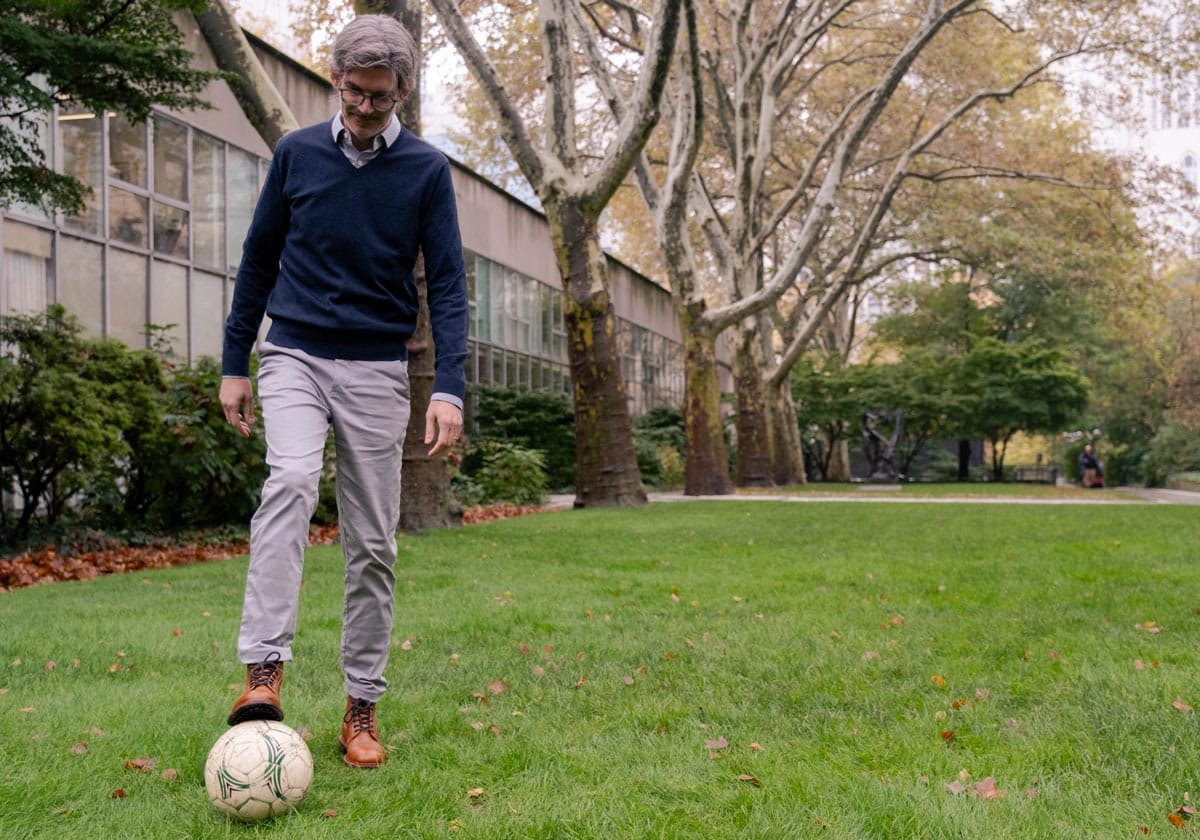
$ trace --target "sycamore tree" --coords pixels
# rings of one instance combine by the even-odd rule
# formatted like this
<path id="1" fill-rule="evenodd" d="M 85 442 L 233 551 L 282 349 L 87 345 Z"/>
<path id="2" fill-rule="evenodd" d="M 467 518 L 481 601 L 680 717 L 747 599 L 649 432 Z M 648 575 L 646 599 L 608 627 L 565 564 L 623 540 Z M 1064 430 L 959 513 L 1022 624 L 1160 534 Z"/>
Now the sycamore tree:
<path id="1" fill-rule="evenodd" d="M 597 99 L 595 80 L 586 74 L 580 55 L 592 48 L 593 24 L 580 18 L 588 11 L 573 0 L 543 0 L 535 5 L 515 2 L 498 9 L 493 3 L 465 11 L 452 0 L 430 0 L 447 38 L 462 56 L 490 106 L 499 134 L 545 211 L 562 282 L 575 415 L 576 449 L 576 506 L 641 505 L 646 499 L 635 455 L 606 260 L 599 235 L 600 215 L 630 170 L 656 124 L 680 23 L 692 0 L 657 0 L 647 22 L 623 6 L 588 7 L 594 14 L 612 10 L 629 24 L 624 37 L 608 42 L 608 56 L 629 70 L 634 82 L 623 90 L 626 106 L 621 115 L 601 123 L 581 121 L 580 115 Z M 533 39 L 521 55 L 520 79 L 540 79 L 540 119 L 532 122 L 511 94 L 489 45 L 489 18 L 525 19 Z"/>
<path id="2" fill-rule="evenodd" d="M 53 108 L 81 108 L 98 113 L 114 110 L 133 122 L 145 121 L 155 105 L 177 108 L 207 108 L 199 93 L 216 74 L 195 70 L 171 15 L 176 10 L 198 10 L 204 3 L 200 0 L 0 0 L 0 207 L 22 202 L 49 210 L 57 208 L 69 214 L 82 212 L 89 189 L 75 178 L 55 171 L 45 152 L 47 116 Z"/>
<path id="3" fill-rule="evenodd" d="M 1144 61 L 1155 57 L 1164 17 L 1179 14 L 1129 2 L 994 4 L 979 2 L 834 2 L 778 3 L 747 1 L 704 8 L 697 59 L 679 69 L 668 106 L 672 111 L 671 136 L 658 160 L 646 160 L 637 180 L 653 217 L 680 317 L 689 365 L 687 376 L 689 421 L 689 455 L 702 464 L 720 464 L 723 442 L 709 419 L 716 414 L 715 337 L 732 330 L 737 391 L 739 479 L 770 482 L 771 446 L 768 419 L 789 423 L 785 400 L 788 372 L 838 301 L 895 256 L 890 247 L 894 205 L 917 184 L 962 180 L 1038 178 L 1088 190 L 1093 185 L 1022 167 L 1014 132 L 1028 131 L 1040 88 L 1060 81 L 1055 69 L 1075 57 L 1125 55 Z M 806 302 L 784 348 L 766 311 L 791 295 Z M 729 480 L 717 471 L 689 471 L 688 492 L 723 492 Z M 828 260 L 832 240 L 842 246 L 839 259 Z M 611 107 L 623 107 L 618 87 Z"/>

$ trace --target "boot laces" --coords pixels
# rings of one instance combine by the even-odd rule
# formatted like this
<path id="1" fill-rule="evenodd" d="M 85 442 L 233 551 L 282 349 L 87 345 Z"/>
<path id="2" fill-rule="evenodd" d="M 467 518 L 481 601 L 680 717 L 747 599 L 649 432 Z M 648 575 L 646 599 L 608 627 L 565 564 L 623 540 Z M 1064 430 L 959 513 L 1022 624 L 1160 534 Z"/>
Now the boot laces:
<path id="1" fill-rule="evenodd" d="M 250 665 L 248 675 L 250 688 L 262 687 L 273 683 L 282 665 L 278 652 L 271 652 L 263 662 Z"/>
<path id="2" fill-rule="evenodd" d="M 366 733 L 374 734 L 374 703 L 357 698 L 352 698 L 352 703 L 345 714 L 344 722 L 352 726 L 355 735 Z"/>

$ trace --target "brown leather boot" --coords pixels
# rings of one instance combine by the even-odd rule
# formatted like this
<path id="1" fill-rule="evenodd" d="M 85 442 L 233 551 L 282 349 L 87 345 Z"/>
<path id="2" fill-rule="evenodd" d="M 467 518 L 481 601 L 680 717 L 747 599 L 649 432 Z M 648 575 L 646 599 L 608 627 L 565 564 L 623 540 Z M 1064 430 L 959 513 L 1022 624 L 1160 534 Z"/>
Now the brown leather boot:
<path id="1" fill-rule="evenodd" d="M 378 734 L 374 703 L 347 696 L 347 710 L 344 717 L 339 742 L 344 755 L 343 761 L 351 767 L 369 769 L 377 768 L 386 761 L 386 753 L 378 738 Z"/>
<path id="2" fill-rule="evenodd" d="M 226 722 L 231 726 L 250 720 L 264 720 L 283 721 L 283 713 L 280 701 L 280 691 L 283 675 L 283 664 L 278 653 L 272 652 L 264 662 L 247 665 L 246 689 L 234 704 Z"/>

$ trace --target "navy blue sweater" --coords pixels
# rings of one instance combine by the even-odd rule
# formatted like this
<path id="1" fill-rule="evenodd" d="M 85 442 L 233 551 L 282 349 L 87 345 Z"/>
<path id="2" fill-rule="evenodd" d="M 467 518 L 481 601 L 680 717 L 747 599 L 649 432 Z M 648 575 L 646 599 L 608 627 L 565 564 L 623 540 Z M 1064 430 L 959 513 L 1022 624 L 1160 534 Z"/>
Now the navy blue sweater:
<path id="1" fill-rule="evenodd" d="M 231 310 L 225 325 L 222 371 L 227 376 L 248 376 L 250 355 L 265 312 L 273 320 L 266 339 L 277 345 L 301 349 L 320 358 L 381 361 L 407 358 L 406 343 L 415 330 L 419 304 L 412 270 L 419 253 L 423 253 L 436 358 L 435 392 L 464 396 L 468 321 L 466 282 L 455 200 L 448 161 L 442 154 L 406 130 L 367 165 L 356 169 L 332 138 L 329 122 L 291 132 L 279 141 L 244 244 Z"/>

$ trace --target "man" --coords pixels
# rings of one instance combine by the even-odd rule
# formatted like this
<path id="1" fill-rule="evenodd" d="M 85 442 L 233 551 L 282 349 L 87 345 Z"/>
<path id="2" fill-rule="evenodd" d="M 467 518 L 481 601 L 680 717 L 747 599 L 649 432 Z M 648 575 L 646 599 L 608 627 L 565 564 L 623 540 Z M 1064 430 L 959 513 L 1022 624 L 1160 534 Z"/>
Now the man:
<path id="1" fill-rule="evenodd" d="M 1079 457 L 1079 469 L 1083 486 L 1087 488 L 1103 487 L 1103 474 L 1102 467 L 1091 444 L 1086 444 Z"/>
<path id="2" fill-rule="evenodd" d="M 376 768 L 387 758 L 379 738 L 374 706 L 387 686 L 383 675 L 390 643 L 403 440 L 410 413 L 406 344 L 415 328 L 419 302 L 412 272 L 419 253 L 423 253 L 436 357 L 434 391 L 426 415 L 424 441 L 434 456 L 456 443 L 461 434 L 467 330 L 466 283 L 454 194 L 447 159 L 400 126 L 395 109 L 412 91 L 417 50 L 408 32 L 391 16 L 369 15 L 356 18 L 340 33 L 333 46 L 331 76 L 342 106 L 332 121 L 296 131 L 279 141 L 245 243 L 225 332 L 220 399 L 227 421 L 248 436 L 255 421 L 248 361 L 265 312 L 272 324 L 261 346 L 258 379 L 270 471 L 251 525 L 250 558 L 238 645 L 239 660 L 247 665 L 246 687 L 228 716 L 229 725 L 252 719 L 283 720 L 280 696 L 284 663 L 290 661 L 309 520 L 315 508 L 325 440 L 331 423 L 336 441 L 338 514 L 346 568 L 341 658 L 348 701 L 339 740 L 347 765 Z"/>

